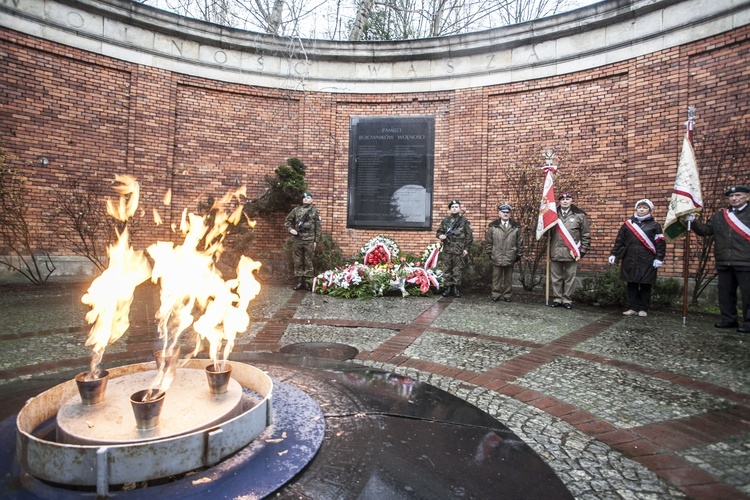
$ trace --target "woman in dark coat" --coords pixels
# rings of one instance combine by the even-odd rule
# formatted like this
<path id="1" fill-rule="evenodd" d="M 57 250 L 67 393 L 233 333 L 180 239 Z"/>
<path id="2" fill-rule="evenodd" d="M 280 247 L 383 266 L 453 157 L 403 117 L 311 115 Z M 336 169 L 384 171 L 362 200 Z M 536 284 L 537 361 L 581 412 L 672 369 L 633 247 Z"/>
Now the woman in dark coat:
<path id="1" fill-rule="evenodd" d="M 666 244 L 661 226 L 652 218 L 653 203 L 647 199 L 642 199 L 635 203 L 635 213 L 632 218 L 625 222 L 619 231 L 609 259 L 609 264 L 621 263 L 621 278 L 627 282 L 627 291 L 630 308 L 622 314 L 626 315 L 646 316 L 651 300 L 651 288 L 657 277 L 657 269 L 662 266 L 666 251 Z"/>

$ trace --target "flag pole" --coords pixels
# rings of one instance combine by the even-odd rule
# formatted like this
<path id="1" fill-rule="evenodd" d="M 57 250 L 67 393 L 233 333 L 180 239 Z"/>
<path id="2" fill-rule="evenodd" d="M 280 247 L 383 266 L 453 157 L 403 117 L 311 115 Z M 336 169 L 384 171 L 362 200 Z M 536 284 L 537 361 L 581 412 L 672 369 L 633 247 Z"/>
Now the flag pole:
<path id="1" fill-rule="evenodd" d="M 545 289 L 545 305 L 550 306 L 549 296 L 550 298 L 550 260 L 551 236 L 547 233 L 546 256 L 546 266 Z M 553 150 L 548 150 L 543 153 L 546 166 L 545 168 L 550 169 L 554 172 L 557 168 L 552 166 L 555 154 Z M 545 172 L 545 179 L 544 184 L 546 189 L 547 176 L 551 174 L 543 168 Z M 549 193 L 545 192 L 543 188 L 543 202 Z M 554 189 L 551 187 L 551 193 L 554 201 Z M 542 216 L 540 215 L 540 223 L 544 227 Z M 554 205 L 555 215 L 556 218 L 556 205 Z M 539 234 L 537 234 L 537 239 L 539 239 Z M 551 186 L 554 184 L 553 180 Z"/>
<path id="2" fill-rule="evenodd" d="M 690 246 L 690 222 L 688 225 L 685 237 L 683 267 L 683 318 L 682 325 L 686 327 L 686 321 L 688 305 L 688 294 L 689 272 Z M 688 119 L 686 123 L 687 130 L 686 132 L 688 141 L 692 148 L 692 133 L 695 120 L 695 106 L 688 106 Z"/>
<path id="3" fill-rule="evenodd" d="M 549 237 L 547 238 L 546 253 L 546 282 L 545 301 L 545 305 L 549 306 L 550 281 L 550 254 L 551 238 Z"/>

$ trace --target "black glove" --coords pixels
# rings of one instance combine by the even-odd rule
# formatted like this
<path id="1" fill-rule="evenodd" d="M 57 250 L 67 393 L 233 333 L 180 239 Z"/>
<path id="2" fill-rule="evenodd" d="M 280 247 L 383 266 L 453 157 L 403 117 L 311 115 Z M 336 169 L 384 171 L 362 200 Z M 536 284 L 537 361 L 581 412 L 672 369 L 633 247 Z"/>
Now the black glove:
<path id="1" fill-rule="evenodd" d="M 519 255 L 517 255 L 515 259 L 515 261 L 516 263 L 522 260 L 520 259 L 523 258 Z"/>

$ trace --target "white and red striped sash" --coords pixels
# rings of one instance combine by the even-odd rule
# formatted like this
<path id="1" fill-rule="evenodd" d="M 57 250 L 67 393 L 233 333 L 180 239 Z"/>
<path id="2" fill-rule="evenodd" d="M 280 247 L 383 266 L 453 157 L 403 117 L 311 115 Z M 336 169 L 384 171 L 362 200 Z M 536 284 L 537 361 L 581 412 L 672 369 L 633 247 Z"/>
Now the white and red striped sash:
<path id="1" fill-rule="evenodd" d="M 665 238 L 663 234 L 657 234 L 655 237 L 655 241 L 652 242 L 646 233 L 637 225 L 633 224 L 631 220 L 627 220 L 625 223 L 626 225 L 636 237 L 647 249 L 655 255 L 658 253 L 655 246 L 655 242 Z"/>
<path id="2" fill-rule="evenodd" d="M 734 213 L 727 209 L 726 208 L 723 212 L 724 217 L 729 226 L 742 237 L 746 240 L 750 241 L 750 228 L 741 221 Z"/>
<path id="3" fill-rule="evenodd" d="M 556 226 L 558 233 L 570 251 L 572 256 L 577 260 L 579 260 L 581 256 L 580 251 L 580 243 L 576 242 L 561 219 Z"/>

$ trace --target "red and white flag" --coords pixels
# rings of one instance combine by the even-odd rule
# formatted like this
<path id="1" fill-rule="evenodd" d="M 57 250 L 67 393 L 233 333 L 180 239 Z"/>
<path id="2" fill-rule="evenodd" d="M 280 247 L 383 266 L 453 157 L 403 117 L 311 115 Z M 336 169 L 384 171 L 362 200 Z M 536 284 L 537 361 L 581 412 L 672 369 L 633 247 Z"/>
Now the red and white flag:
<path id="1" fill-rule="evenodd" d="M 542 168 L 542 172 L 546 174 L 544 184 L 543 192 L 540 207 L 540 211 L 536 231 L 536 239 L 539 240 L 546 231 L 558 223 L 558 219 L 555 195 L 554 192 L 554 174 L 558 167 L 550 165 Z"/>

